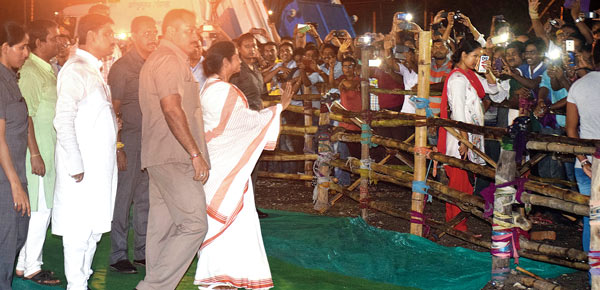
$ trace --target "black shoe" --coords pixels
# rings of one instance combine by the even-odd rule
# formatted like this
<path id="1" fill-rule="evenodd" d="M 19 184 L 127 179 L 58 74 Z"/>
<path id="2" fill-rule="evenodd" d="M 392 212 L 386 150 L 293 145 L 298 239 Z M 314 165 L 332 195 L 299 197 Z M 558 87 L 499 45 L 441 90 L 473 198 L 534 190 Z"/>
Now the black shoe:
<path id="1" fill-rule="evenodd" d="M 265 218 L 269 217 L 269 214 L 266 213 L 261 211 L 257 208 L 256 210 L 259 217 L 260 218 Z"/>
<path id="2" fill-rule="evenodd" d="M 121 273 L 126 274 L 135 274 L 137 273 L 137 269 L 132 264 L 129 260 L 122 260 L 110 265 L 111 270 Z"/>
<path id="3" fill-rule="evenodd" d="M 139 260 L 135 260 L 133 261 L 133 265 L 143 267 L 147 266 L 146 265 L 146 261 L 145 259 L 141 259 Z"/>

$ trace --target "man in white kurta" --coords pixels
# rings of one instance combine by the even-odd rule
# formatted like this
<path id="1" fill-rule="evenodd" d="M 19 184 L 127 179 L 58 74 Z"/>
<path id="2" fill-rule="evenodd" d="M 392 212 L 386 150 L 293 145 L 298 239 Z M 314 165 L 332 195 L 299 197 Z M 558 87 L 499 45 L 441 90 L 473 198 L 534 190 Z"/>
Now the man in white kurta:
<path id="1" fill-rule="evenodd" d="M 92 273 L 91 266 L 97 243 L 104 232 L 110 232 L 117 182 L 116 147 L 117 124 L 111 102 L 110 91 L 103 78 L 100 70 L 102 63 L 99 59 L 111 53 L 114 42 L 111 19 L 105 16 L 89 14 L 80 19 L 78 35 L 80 40 L 80 47 L 60 71 L 57 82 L 58 97 L 54 124 L 57 134 L 56 159 L 56 181 L 52 229 L 53 234 L 63 236 L 65 272 L 68 283 L 67 288 L 75 290 L 88 289 L 87 282 Z M 80 31 L 86 28 L 90 31 Z"/>

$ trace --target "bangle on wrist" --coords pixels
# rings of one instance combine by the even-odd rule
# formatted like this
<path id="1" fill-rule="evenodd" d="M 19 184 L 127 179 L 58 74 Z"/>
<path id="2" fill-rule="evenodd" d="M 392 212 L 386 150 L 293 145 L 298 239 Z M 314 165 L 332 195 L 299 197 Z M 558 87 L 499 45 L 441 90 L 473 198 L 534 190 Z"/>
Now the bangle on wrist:
<path id="1" fill-rule="evenodd" d="M 124 144 L 122 142 L 118 141 L 116 144 L 116 148 L 119 149 L 120 149 L 124 148 Z"/>
<path id="2" fill-rule="evenodd" d="M 190 160 L 192 160 L 196 158 L 201 156 L 201 153 L 193 153 L 192 155 L 191 153 Z"/>
<path id="3" fill-rule="evenodd" d="M 33 154 L 29 157 L 33 158 L 34 157 L 41 156 L 41 154 Z"/>

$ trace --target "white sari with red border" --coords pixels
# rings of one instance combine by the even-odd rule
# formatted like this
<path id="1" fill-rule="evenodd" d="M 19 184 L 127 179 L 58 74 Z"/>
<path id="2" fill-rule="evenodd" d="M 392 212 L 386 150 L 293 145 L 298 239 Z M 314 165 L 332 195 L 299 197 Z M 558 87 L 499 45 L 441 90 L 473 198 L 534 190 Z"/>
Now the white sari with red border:
<path id="1" fill-rule="evenodd" d="M 211 161 L 210 177 L 204 187 L 207 203 L 208 225 L 208 233 L 198 253 L 199 258 L 194 285 L 228 284 L 238 288 L 255 289 L 270 289 L 273 284 L 266 254 L 264 249 L 259 220 L 256 210 L 251 180 L 251 174 L 263 150 L 274 150 L 279 133 L 280 125 L 281 104 L 258 111 L 250 110 L 245 96 L 238 88 L 231 84 L 215 78 L 208 78 L 201 92 L 200 98 L 204 123 L 205 136 Z"/>

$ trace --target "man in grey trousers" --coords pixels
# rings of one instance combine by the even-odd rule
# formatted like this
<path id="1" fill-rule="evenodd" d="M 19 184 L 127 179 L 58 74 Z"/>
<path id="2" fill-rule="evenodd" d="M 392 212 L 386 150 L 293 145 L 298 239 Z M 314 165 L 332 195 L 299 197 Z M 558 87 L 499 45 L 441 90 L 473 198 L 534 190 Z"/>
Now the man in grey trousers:
<path id="1" fill-rule="evenodd" d="M 134 265 L 145 266 L 146 233 L 147 229 L 149 205 L 149 191 L 148 175 L 146 170 L 141 170 L 141 144 L 142 116 L 139 104 L 139 76 L 146 59 L 157 48 L 157 30 L 155 21 L 149 16 L 140 16 L 133 19 L 131 26 L 133 48 L 113 64 L 108 75 L 108 83 L 111 90 L 113 107 L 117 116 L 123 121 L 123 127 L 118 136 L 117 155 L 117 161 L 119 172 L 118 185 L 111 229 L 111 245 L 110 268 L 120 273 L 133 274 L 137 273 L 137 269 L 130 261 L 128 257 L 128 245 L 127 241 L 129 226 L 130 209 L 133 202 L 134 253 L 133 251 Z"/>

